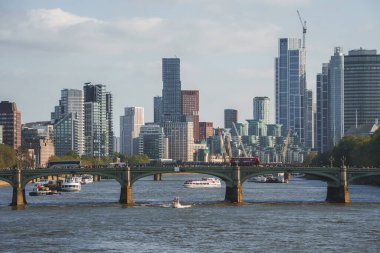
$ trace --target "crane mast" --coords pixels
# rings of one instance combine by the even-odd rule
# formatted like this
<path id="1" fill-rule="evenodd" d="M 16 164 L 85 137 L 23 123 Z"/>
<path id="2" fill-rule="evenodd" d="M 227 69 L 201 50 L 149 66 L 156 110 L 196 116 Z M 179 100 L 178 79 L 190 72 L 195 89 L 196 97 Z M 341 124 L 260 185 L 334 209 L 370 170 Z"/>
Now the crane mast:
<path id="1" fill-rule="evenodd" d="M 301 25 L 303 29 L 303 44 L 302 46 L 304 50 L 305 48 L 306 32 L 307 32 L 306 21 L 303 20 L 299 11 L 297 10 L 298 15 Z"/>

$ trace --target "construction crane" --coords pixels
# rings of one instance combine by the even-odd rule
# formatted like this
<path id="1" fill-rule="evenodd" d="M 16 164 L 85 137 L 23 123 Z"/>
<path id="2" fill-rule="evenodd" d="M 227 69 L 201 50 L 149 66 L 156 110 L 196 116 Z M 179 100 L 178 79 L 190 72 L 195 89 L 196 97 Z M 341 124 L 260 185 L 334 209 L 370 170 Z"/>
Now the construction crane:
<path id="1" fill-rule="evenodd" d="M 303 20 L 301 16 L 299 11 L 297 10 L 298 15 L 301 25 L 303 29 L 303 44 L 302 46 L 304 50 L 305 48 L 305 42 L 307 29 L 306 25 L 306 21 Z"/>
<path id="2" fill-rule="evenodd" d="M 244 145 L 245 144 L 241 143 L 241 137 L 238 132 L 236 126 L 234 122 L 232 122 L 234 130 L 235 130 L 236 134 L 238 137 L 238 145 L 242 147 L 244 157 L 248 157 L 244 147 Z"/>
<path id="3" fill-rule="evenodd" d="M 282 162 L 284 163 L 286 162 L 287 154 L 289 143 L 291 133 L 291 129 L 289 129 L 285 140 L 284 141 L 284 146 L 282 152 Z"/>

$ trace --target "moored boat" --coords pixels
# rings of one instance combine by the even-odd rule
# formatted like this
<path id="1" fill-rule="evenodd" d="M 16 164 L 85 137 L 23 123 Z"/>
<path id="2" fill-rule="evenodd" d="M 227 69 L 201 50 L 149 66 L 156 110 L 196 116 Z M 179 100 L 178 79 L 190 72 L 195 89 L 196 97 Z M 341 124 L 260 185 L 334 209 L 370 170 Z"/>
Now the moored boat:
<path id="1" fill-rule="evenodd" d="M 221 182 L 219 179 L 215 178 L 203 178 L 200 180 L 189 180 L 185 181 L 184 186 L 186 188 L 217 188 L 221 187 Z"/>
<path id="2" fill-rule="evenodd" d="M 38 196 L 47 195 L 51 195 L 60 194 L 55 190 L 50 190 L 50 188 L 40 183 L 36 183 L 34 186 L 32 191 L 30 192 L 29 193 L 30 196 Z"/>
<path id="3" fill-rule="evenodd" d="M 171 205 L 172 208 L 184 208 L 191 207 L 191 205 L 184 205 L 180 204 L 179 199 L 179 197 L 175 197 L 172 202 Z"/>
<path id="4" fill-rule="evenodd" d="M 61 187 L 61 191 L 72 192 L 80 191 L 81 189 L 81 177 L 66 177 L 64 181 L 62 183 Z"/>
<path id="5" fill-rule="evenodd" d="M 93 176 L 91 175 L 83 175 L 81 179 L 81 184 L 86 184 L 93 183 Z"/>

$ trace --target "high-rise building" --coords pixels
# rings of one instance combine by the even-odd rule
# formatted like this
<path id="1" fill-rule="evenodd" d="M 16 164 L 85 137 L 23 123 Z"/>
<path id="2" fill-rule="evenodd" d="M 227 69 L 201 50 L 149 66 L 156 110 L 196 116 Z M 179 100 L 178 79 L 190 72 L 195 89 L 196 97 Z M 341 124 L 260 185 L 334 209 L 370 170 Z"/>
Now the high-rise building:
<path id="1" fill-rule="evenodd" d="M 120 137 L 118 137 L 114 136 L 113 139 L 113 152 L 120 153 Z"/>
<path id="2" fill-rule="evenodd" d="M 3 127 L 4 126 L 0 125 L 0 144 L 3 144 Z"/>
<path id="3" fill-rule="evenodd" d="M 144 107 L 126 107 L 125 109 L 124 116 L 120 116 L 120 131 L 121 149 L 121 153 L 130 156 L 138 154 L 139 150 L 139 141 L 140 129 L 144 124 Z"/>
<path id="4" fill-rule="evenodd" d="M 79 135 L 78 130 L 80 129 L 79 124 L 79 120 L 76 115 L 72 112 L 66 114 L 59 120 L 54 123 L 54 142 L 55 154 L 58 156 L 62 156 L 66 155 L 69 151 L 74 151 L 78 153 L 80 149 L 79 144 L 83 143 L 79 139 Z"/>
<path id="5" fill-rule="evenodd" d="M 233 127 L 233 123 L 231 122 L 237 123 L 238 121 L 238 111 L 234 109 L 225 109 L 224 112 L 224 128 L 228 128 L 232 129 Z"/>
<path id="6" fill-rule="evenodd" d="M 155 96 L 154 99 L 154 123 L 159 124 L 161 121 L 162 109 L 161 111 L 162 101 L 162 97 L 160 96 Z"/>
<path id="7" fill-rule="evenodd" d="M 143 154 L 147 155 L 151 159 L 167 159 L 167 146 L 168 139 L 165 137 L 164 130 L 162 127 L 156 124 L 146 124 L 140 128 L 139 141 L 139 154 Z"/>
<path id="8" fill-rule="evenodd" d="M 271 123 L 270 122 L 270 101 L 269 97 L 254 97 L 253 100 L 253 119 L 256 120 L 262 120 L 267 124 Z"/>
<path id="9" fill-rule="evenodd" d="M 344 58 L 343 51 L 341 47 L 335 47 L 334 54 L 331 58 L 328 66 L 328 135 L 328 148 L 330 149 L 334 147 L 340 140 L 344 135 Z"/>
<path id="10" fill-rule="evenodd" d="M 199 122 L 199 140 L 201 141 L 205 141 L 211 136 L 213 136 L 213 131 L 214 133 L 213 126 L 213 122 Z"/>
<path id="11" fill-rule="evenodd" d="M 113 122 L 112 99 L 112 95 L 106 91 L 106 85 L 100 84 L 92 85 L 90 82 L 85 84 L 83 88 L 84 92 L 84 109 L 85 129 L 84 133 L 85 137 L 85 154 L 90 156 L 101 157 L 112 155 L 113 145 L 112 146 L 113 138 Z"/>
<path id="12" fill-rule="evenodd" d="M 16 103 L 7 101 L 2 101 L 0 104 L 0 125 L 2 125 L 2 141 L 3 143 L 16 149 L 21 146 L 21 112 L 17 110 Z"/>
<path id="13" fill-rule="evenodd" d="M 173 122 L 181 120 L 181 91 L 180 68 L 180 58 L 162 58 L 162 79 L 163 83 L 162 98 L 162 115 L 161 121 L 173 121 Z"/>
<path id="14" fill-rule="evenodd" d="M 248 124 L 248 134 L 249 136 L 253 135 L 258 136 L 267 136 L 267 124 L 262 120 L 247 120 Z"/>
<path id="15" fill-rule="evenodd" d="M 71 129 L 71 132 L 55 131 L 54 136 L 55 141 L 54 142 L 56 154 L 60 156 L 65 154 L 70 151 L 75 151 L 79 155 L 84 155 L 84 116 L 83 93 L 81 90 L 71 89 L 62 89 L 61 92 L 61 98 L 59 101 L 59 105 L 55 107 L 55 111 L 51 113 L 52 123 L 55 125 L 59 123 L 60 125 L 55 126 L 60 128 L 60 130 L 67 129 L 74 127 L 76 129 Z M 76 143 L 70 143 L 64 142 L 69 140 Z M 59 148 L 58 145 L 65 145 Z M 68 122 L 68 120 L 72 120 L 74 122 Z M 66 126 L 60 124 L 69 124 Z M 63 135 L 59 137 L 58 133 Z M 61 140 L 66 140 L 62 143 Z M 69 117 L 68 114 L 72 114 Z M 71 135 L 70 137 L 67 135 Z"/>
<path id="16" fill-rule="evenodd" d="M 310 148 L 314 148 L 314 126 L 313 121 L 314 123 L 313 106 L 313 95 L 312 90 L 307 89 L 305 92 L 305 97 L 304 95 L 305 101 L 305 147 Z"/>
<path id="17" fill-rule="evenodd" d="M 193 123 L 190 121 L 186 122 L 166 122 L 161 125 L 164 127 L 165 135 L 168 139 L 168 158 L 170 159 L 184 161 L 184 162 L 189 161 L 193 161 L 193 147 L 194 143 L 193 132 Z"/>
<path id="18" fill-rule="evenodd" d="M 351 50 L 344 58 L 344 127 L 345 131 L 354 126 L 358 126 L 362 124 L 375 123 L 380 117 L 380 55 L 374 50 L 356 49 L 358 50 Z"/>
<path id="19" fill-rule="evenodd" d="M 199 140 L 199 91 L 197 90 L 182 90 L 181 95 L 182 93 L 182 115 L 188 116 L 192 116 L 193 120 L 193 128 L 194 132 L 193 134 L 194 138 L 194 142 L 198 142 Z"/>
<path id="20" fill-rule="evenodd" d="M 305 144 L 305 103 L 304 98 L 306 86 L 305 55 L 306 50 L 301 47 L 301 40 L 293 38 L 279 38 L 279 54 L 277 58 L 275 58 L 275 73 L 276 111 L 276 124 L 282 124 L 283 136 L 286 136 L 289 129 L 293 131 L 293 136 L 298 136 L 299 141 L 303 144 Z"/>
<path id="21" fill-rule="evenodd" d="M 318 152 L 323 153 L 329 150 L 328 141 L 328 104 L 329 106 L 328 99 L 328 69 L 329 67 L 327 62 L 322 65 L 322 73 L 317 74 L 316 79 L 317 104 L 316 107 L 316 141 L 315 146 Z"/>

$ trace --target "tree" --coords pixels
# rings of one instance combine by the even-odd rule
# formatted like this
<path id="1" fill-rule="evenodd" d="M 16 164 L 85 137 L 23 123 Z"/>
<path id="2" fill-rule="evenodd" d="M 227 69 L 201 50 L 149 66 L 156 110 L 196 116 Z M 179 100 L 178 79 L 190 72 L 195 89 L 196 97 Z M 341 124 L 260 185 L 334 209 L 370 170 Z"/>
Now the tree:
<path id="1" fill-rule="evenodd" d="M 16 164 L 16 155 L 15 150 L 11 147 L 7 145 L 3 144 L 0 144 L 0 168 L 5 168 L 14 167 Z"/>
<path id="2" fill-rule="evenodd" d="M 134 155 L 128 159 L 128 162 L 132 165 L 141 165 L 148 164 L 149 162 L 149 157 L 147 155 L 143 154 L 141 155 Z"/>

